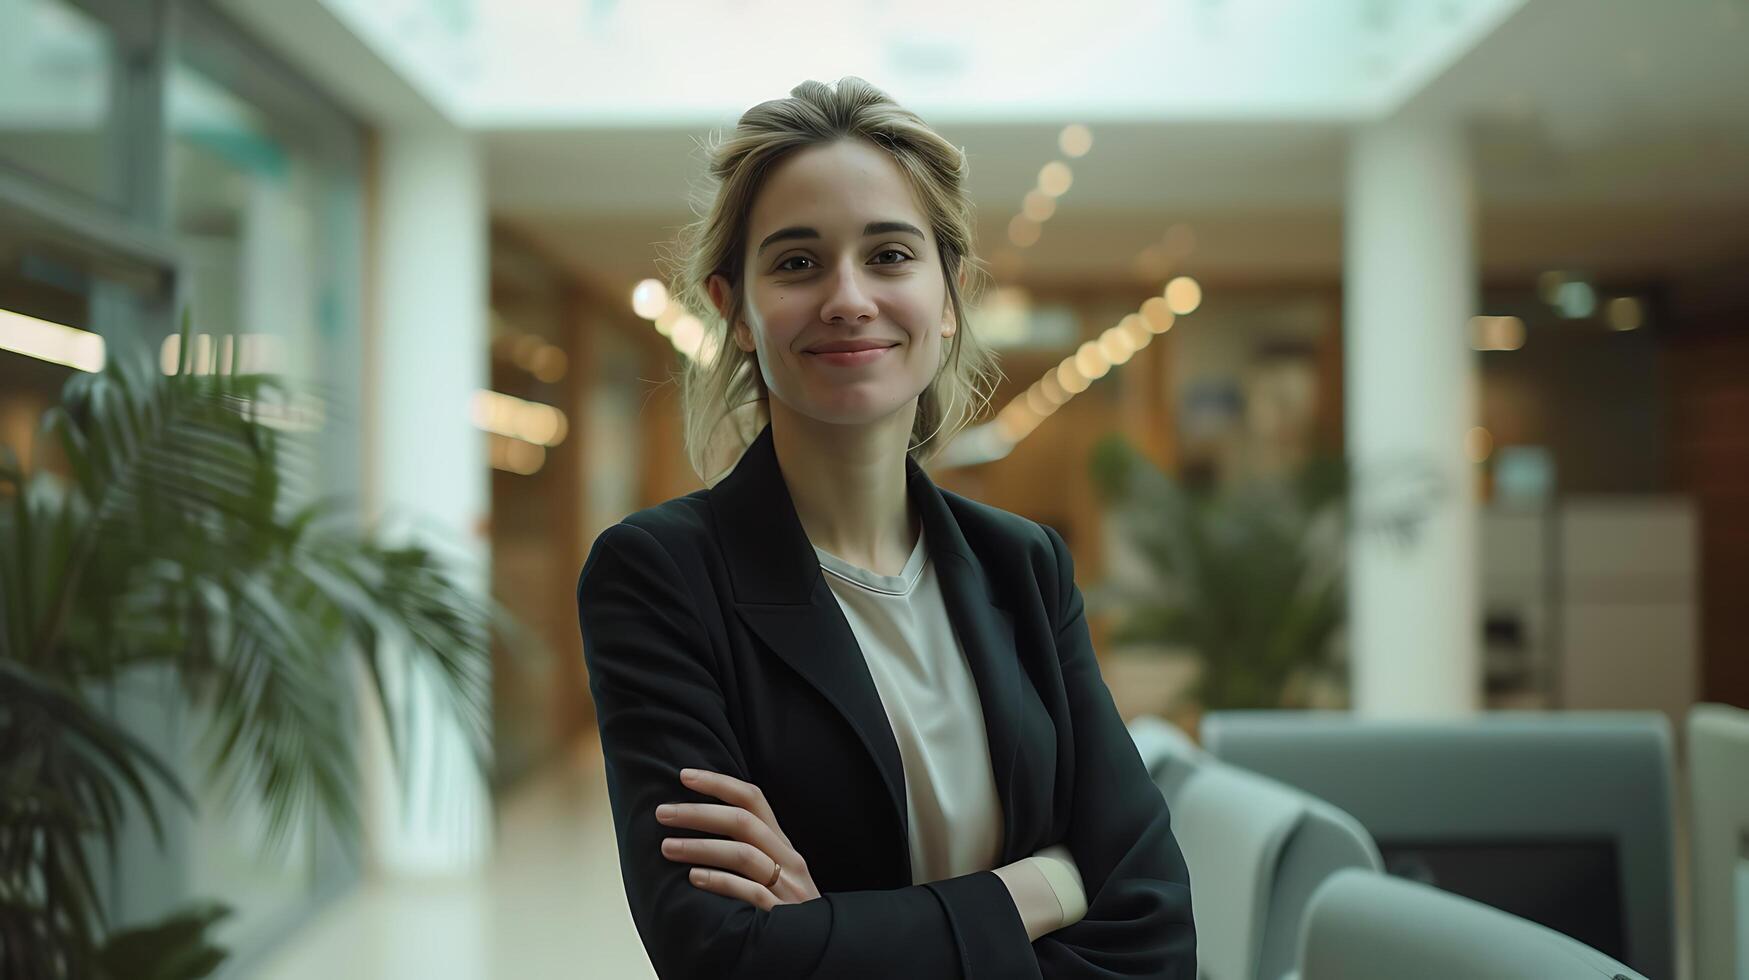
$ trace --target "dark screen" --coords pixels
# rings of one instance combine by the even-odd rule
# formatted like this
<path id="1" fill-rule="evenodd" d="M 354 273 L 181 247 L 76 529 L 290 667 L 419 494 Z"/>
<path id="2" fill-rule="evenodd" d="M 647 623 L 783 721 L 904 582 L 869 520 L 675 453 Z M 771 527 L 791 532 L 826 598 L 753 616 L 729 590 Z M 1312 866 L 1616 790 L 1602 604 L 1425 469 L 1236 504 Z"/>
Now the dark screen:
<path id="1" fill-rule="evenodd" d="M 1618 960 L 1627 962 L 1625 915 L 1616 848 L 1610 840 L 1440 842 L 1380 841 L 1379 847 L 1389 873 L 1435 886 L 1554 929 Z"/>

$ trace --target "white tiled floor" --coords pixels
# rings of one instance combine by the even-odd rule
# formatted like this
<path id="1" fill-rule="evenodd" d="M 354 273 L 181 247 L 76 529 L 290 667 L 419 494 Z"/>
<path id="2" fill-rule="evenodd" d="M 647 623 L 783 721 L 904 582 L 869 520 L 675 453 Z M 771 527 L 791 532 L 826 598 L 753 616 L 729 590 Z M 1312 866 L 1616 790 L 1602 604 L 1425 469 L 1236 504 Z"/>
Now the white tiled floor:
<path id="1" fill-rule="evenodd" d="M 612 824 L 596 742 L 587 739 L 564 766 L 553 768 L 516 793 L 501 809 L 494 859 L 485 873 L 461 880 L 370 881 L 326 910 L 266 961 L 255 980 L 500 980 L 646 979 L 654 976 L 627 909 L 620 879 Z"/>

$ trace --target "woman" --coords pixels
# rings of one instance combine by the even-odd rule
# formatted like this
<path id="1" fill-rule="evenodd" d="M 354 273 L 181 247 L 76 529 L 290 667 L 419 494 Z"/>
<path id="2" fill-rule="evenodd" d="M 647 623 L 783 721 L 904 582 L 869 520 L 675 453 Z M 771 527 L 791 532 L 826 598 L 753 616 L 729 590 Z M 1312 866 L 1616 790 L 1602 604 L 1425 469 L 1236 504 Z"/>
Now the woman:
<path id="1" fill-rule="evenodd" d="M 834 89 L 813 81 L 747 112 L 713 154 L 714 200 L 671 255 L 672 293 L 711 324 L 683 385 L 688 453 L 708 488 L 629 516 L 597 539 L 578 582 L 580 619 L 630 909 L 654 965 L 663 977 L 1193 977 L 1196 964 L 1187 875 L 1161 795 L 1152 785 L 1098 672 L 1068 551 L 1055 530 L 936 488 L 919 465 L 988 404 L 993 360 L 964 322 L 965 293 L 975 270 L 963 154 L 864 80 L 846 77 Z"/>

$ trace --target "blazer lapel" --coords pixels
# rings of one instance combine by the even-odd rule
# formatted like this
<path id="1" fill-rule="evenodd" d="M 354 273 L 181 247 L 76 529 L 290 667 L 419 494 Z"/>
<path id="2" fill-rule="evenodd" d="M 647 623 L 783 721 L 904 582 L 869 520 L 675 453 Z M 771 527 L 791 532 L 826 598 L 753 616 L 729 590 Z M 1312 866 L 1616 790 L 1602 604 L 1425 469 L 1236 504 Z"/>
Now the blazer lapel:
<path id="1" fill-rule="evenodd" d="M 730 573 L 736 611 L 755 634 L 845 717 L 880 772 L 890 797 L 897 826 L 908 848 L 908 820 L 902 761 L 888 718 L 856 638 L 823 576 L 779 468 L 769 424 L 750 445 L 733 471 L 710 490 L 709 500 Z M 914 460 L 906 457 L 908 492 L 921 514 L 950 622 L 959 638 L 979 692 L 996 783 L 1004 814 L 1004 854 L 1016 839 L 1011 787 L 1018 738 L 1021 680 L 1010 613 L 997 602 L 990 579 L 968 545 L 943 494 Z"/>
<path id="2" fill-rule="evenodd" d="M 911 496 L 921 508 L 930 548 L 948 617 L 960 642 L 978 690 L 994 778 L 1003 814 L 1003 864 L 1018 859 L 1011 851 L 1018 839 L 1012 784 L 1020 732 L 1022 679 L 1011 613 L 998 601 L 997 592 L 983 565 L 972 552 L 944 496 L 914 460 L 907 458 Z"/>
<path id="3" fill-rule="evenodd" d="M 733 471 L 710 490 L 709 499 L 729 571 L 736 612 L 767 647 L 814 687 L 847 721 L 875 763 L 886 787 L 903 844 L 908 834 L 902 760 L 877 691 L 850 626 L 824 580 L 777 463 L 769 425 L 747 449 Z"/>

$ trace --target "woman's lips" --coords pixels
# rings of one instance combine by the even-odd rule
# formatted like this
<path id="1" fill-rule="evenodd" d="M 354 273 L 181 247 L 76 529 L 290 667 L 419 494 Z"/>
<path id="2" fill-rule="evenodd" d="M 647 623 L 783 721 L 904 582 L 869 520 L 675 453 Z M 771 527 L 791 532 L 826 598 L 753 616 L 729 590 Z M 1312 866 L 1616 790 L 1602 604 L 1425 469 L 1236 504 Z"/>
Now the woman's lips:
<path id="1" fill-rule="evenodd" d="M 857 351 L 835 352 L 807 352 L 813 357 L 827 365 L 847 367 L 874 363 L 894 347 L 882 347 Z"/>

